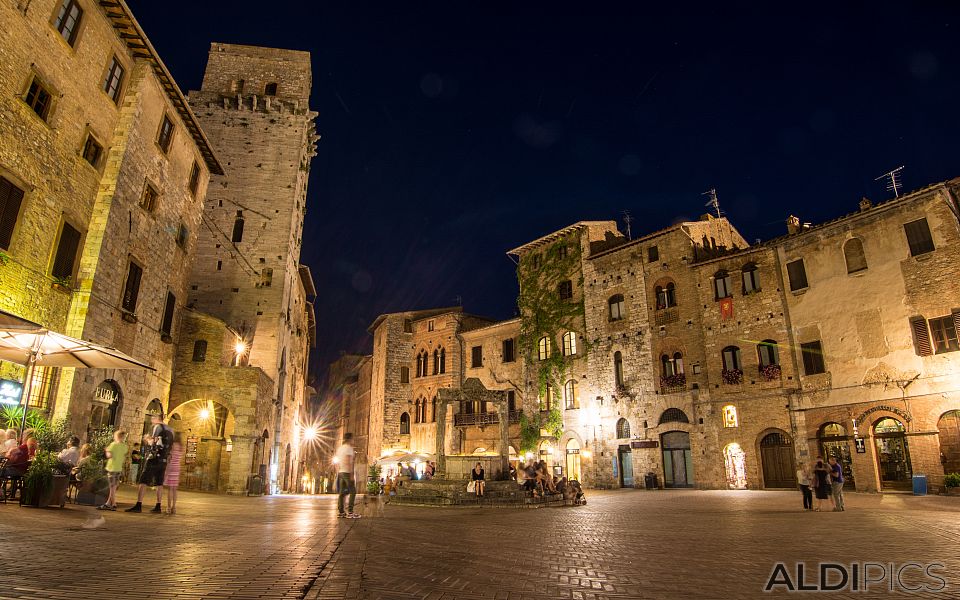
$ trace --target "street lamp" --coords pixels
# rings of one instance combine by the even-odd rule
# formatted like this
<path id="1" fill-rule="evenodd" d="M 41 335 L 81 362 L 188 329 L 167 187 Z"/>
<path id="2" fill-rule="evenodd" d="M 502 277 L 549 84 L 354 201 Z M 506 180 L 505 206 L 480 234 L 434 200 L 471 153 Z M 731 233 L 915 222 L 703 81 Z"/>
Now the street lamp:
<path id="1" fill-rule="evenodd" d="M 204 408 L 200 410 L 198 415 L 200 420 L 206 420 L 210 417 L 210 413 L 209 409 L 205 408 Z"/>

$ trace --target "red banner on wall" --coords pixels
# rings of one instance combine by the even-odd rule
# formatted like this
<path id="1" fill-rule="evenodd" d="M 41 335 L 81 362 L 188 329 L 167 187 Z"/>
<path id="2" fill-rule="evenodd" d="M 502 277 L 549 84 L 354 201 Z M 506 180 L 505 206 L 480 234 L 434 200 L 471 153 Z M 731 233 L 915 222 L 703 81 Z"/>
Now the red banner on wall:
<path id="1" fill-rule="evenodd" d="M 721 319 L 725 320 L 733 318 L 734 315 L 733 300 L 732 298 L 724 298 L 720 300 L 720 309 Z"/>

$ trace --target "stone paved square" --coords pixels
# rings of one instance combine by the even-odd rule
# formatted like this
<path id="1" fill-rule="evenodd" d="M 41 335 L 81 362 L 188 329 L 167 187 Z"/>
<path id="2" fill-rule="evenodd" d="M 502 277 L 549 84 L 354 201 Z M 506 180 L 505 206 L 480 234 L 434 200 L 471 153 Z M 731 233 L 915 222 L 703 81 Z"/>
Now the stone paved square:
<path id="1" fill-rule="evenodd" d="M 337 520 L 332 496 L 286 496 L 243 498 L 184 493 L 176 515 L 106 513 L 107 526 L 90 532 L 79 527 L 95 510 L 71 505 L 63 511 L 22 508 L 14 504 L 0 505 L 0 534 L 9 548 L 0 575 L 0 598 L 32 599 L 175 598 L 300 598 L 469 599 L 758 598 L 776 562 L 806 562 L 942 563 L 947 589 L 913 597 L 960 598 L 960 502 L 955 498 L 928 496 L 847 494 L 847 512 L 804 513 L 798 492 L 655 491 L 590 492 L 587 506 L 533 509 L 399 507 L 358 499 L 362 520 Z M 882 587 L 867 593 L 832 593 L 824 597 L 849 598 L 888 597 Z M 122 494 L 121 506 L 129 506 L 131 489 Z"/>

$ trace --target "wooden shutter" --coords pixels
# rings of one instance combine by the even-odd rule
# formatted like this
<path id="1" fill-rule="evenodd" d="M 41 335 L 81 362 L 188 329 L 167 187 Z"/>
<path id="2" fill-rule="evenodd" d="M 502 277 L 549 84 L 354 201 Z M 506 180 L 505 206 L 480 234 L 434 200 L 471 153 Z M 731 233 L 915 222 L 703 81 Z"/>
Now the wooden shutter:
<path id="1" fill-rule="evenodd" d="M 5 178 L 0 177 L 0 249 L 8 249 L 12 240 L 13 233 L 19 214 L 22 201 L 25 192 Z"/>
<path id="2" fill-rule="evenodd" d="M 140 282 L 142 274 L 142 270 L 137 264 L 130 262 L 128 270 L 128 275 L 126 280 L 124 292 L 122 300 L 122 308 L 131 313 L 135 312 L 139 291 Z"/>
<path id="3" fill-rule="evenodd" d="M 933 354 L 928 324 L 925 318 L 918 316 L 910 319 L 910 324 L 913 336 L 916 353 L 920 356 L 929 356 Z M 954 322 L 956 323 L 958 319 L 957 313 L 954 313 Z"/>
<path id="4" fill-rule="evenodd" d="M 960 308 L 953 308 L 952 311 L 953 322 L 958 335 L 958 339 L 960 339 Z"/>
<path id="5" fill-rule="evenodd" d="M 64 221 L 61 233 L 51 272 L 51 275 L 56 278 L 72 278 L 78 248 L 80 243 L 81 233 Z"/>
<path id="6" fill-rule="evenodd" d="M 171 334 L 176 300 L 175 295 L 168 291 L 160 330 L 162 334 Z"/>

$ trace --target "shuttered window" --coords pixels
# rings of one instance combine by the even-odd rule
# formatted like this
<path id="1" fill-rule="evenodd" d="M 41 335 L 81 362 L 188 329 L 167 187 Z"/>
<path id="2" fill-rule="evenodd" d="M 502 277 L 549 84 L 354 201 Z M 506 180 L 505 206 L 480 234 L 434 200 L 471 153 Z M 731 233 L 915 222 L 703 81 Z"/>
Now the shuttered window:
<path id="1" fill-rule="evenodd" d="M 476 346 L 471 348 L 471 368 L 478 368 L 482 367 L 482 346 Z"/>
<path id="2" fill-rule="evenodd" d="M 807 278 L 803 259 L 799 259 L 786 264 L 791 291 L 795 291 L 807 288 L 808 286 Z"/>
<path id="3" fill-rule="evenodd" d="M 164 311 L 160 329 L 161 333 L 169 336 L 171 334 L 175 307 L 176 303 L 176 299 L 175 295 L 168 291 L 166 298 Z"/>
<path id="4" fill-rule="evenodd" d="M 951 315 L 934 319 L 930 319 L 929 326 L 933 340 L 935 353 L 940 354 L 948 352 L 954 352 L 960 350 L 960 343 L 958 343 L 958 330 L 956 325 L 957 313 Z"/>
<path id="5" fill-rule="evenodd" d="M 72 278 L 81 236 L 80 232 L 64 221 L 61 231 L 57 248 L 51 270 L 51 275 L 56 279 L 67 280 Z"/>
<path id="6" fill-rule="evenodd" d="M 24 195 L 24 191 L 5 178 L 0 177 L 0 249 L 7 250 L 10 246 L 14 230 L 19 216 L 22 200 Z"/>
<path id="7" fill-rule="evenodd" d="M 933 354 L 927 322 L 922 316 L 910 318 L 910 324 L 916 352 L 918 356 L 929 356 Z"/>
<path id="8" fill-rule="evenodd" d="M 141 267 L 130 261 L 121 304 L 122 309 L 130 313 L 134 313 L 136 308 L 142 274 Z"/>
<path id="9" fill-rule="evenodd" d="M 905 224 L 904 229 L 910 249 L 911 256 L 915 256 L 931 252 L 935 249 L 928 224 L 926 218 L 924 218 Z"/>
<path id="10" fill-rule="evenodd" d="M 826 372 L 822 349 L 822 345 L 820 340 L 801 344 L 801 350 L 805 375 L 812 375 Z"/>

